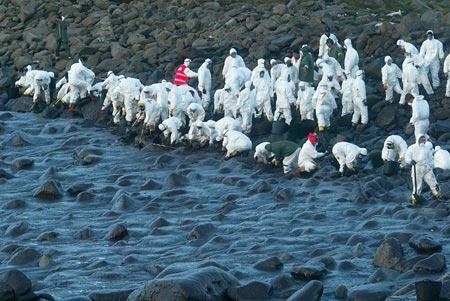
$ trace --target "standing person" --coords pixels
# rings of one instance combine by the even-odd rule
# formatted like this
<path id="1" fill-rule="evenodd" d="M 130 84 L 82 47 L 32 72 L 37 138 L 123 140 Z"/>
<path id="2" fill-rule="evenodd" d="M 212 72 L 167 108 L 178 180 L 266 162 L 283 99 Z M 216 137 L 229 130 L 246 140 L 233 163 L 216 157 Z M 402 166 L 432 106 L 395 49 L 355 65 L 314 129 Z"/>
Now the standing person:
<path id="1" fill-rule="evenodd" d="M 177 86 L 186 85 L 188 84 L 190 78 L 199 76 L 196 73 L 189 69 L 189 66 L 191 62 L 191 59 L 187 58 L 186 58 L 183 63 L 176 71 L 175 77 L 173 83 L 173 84 Z"/>
<path id="2" fill-rule="evenodd" d="M 268 152 L 273 153 L 275 157 L 272 161 L 272 164 L 276 166 L 282 161 L 284 174 L 286 174 L 290 172 L 294 169 L 298 167 L 298 156 L 301 149 L 299 145 L 291 141 L 285 140 L 284 141 L 280 141 L 267 144 L 265 148 Z"/>
<path id="3" fill-rule="evenodd" d="M 281 72 L 284 66 L 284 64 L 280 63 L 280 62 L 274 59 L 271 59 L 270 62 L 271 66 L 270 73 L 271 83 L 273 88 L 274 88 L 277 80 L 278 80 L 281 75 Z M 272 93 L 271 97 L 273 97 L 274 89 L 273 90 L 272 88 Z"/>
<path id="4" fill-rule="evenodd" d="M 242 118 L 242 131 L 246 134 L 250 134 L 252 127 L 252 121 L 253 115 L 256 111 L 256 97 L 255 88 L 251 81 L 247 81 L 245 84 L 245 88 L 240 92 L 237 101 L 237 110 L 239 114 Z"/>
<path id="5" fill-rule="evenodd" d="M 352 43 L 350 39 L 346 39 L 344 42 L 344 48 L 346 48 L 346 52 L 344 62 L 344 69 L 351 74 L 352 78 L 356 76 L 356 73 L 359 69 L 359 65 L 358 67 L 359 61 L 359 56 L 357 51 L 353 48 Z"/>
<path id="6" fill-rule="evenodd" d="M 405 104 L 405 98 L 406 94 L 415 94 L 415 95 L 419 94 L 418 81 L 419 83 L 419 73 L 417 69 L 414 65 L 414 60 L 410 57 L 406 57 L 403 63 L 402 79 L 403 85 L 403 93 L 401 96 L 399 104 Z"/>
<path id="7" fill-rule="evenodd" d="M 319 45 L 319 59 L 328 55 L 328 48 L 326 44 L 326 43 L 328 39 L 332 39 L 334 41 L 335 45 L 340 47 L 340 45 L 336 36 L 332 33 L 331 34 L 331 29 L 327 26 L 324 31 L 324 32 L 320 38 Z"/>
<path id="8" fill-rule="evenodd" d="M 341 88 L 342 96 L 342 109 L 341 116 L 344 116 L 348 114 L 352 114 L 354 110 L 353 97 L 353 84 L 354 80 L 350 75 L 350 73 L 346 72 L 344 74 L 345 77 L 342 83 L 342 90 Z"/>
<path id="9" fill-rule="evenodd" d="M 326 85 L 319 85 L 314 95 L 312 100 L 314 109 L 316 113 L 316 116 L 319 129 L 318 128 L 319 132 L 323 132 L 329 127 L 331 123 L 330 119 L 334 109 L 336 109 L 337 105 L 334 97 L 328 90 Z"/>
<path id="10" fill-rule="evenodd" d="M 308 85 L 307 87 L 305 82 L 300 82 L 299 85 L 299 89 L 298 96 L 296 104 L 296 106 L 299 111 L 301 116 L 301 120 L 314 120 L 313 96 L 315 92 L 314 88 L 309 86 Z"/>
<path id="11" fill-rule="evenodd" d="M 336 46 L 333 40 L 329 38 L 326 43 L 328 48 L 328 56 L 331 57 L 332 57 L 337 60 L 337 61 L 340 65 L 341 68 L 344 68 L 344 64 L 345 56 L 343 51 L 341 47 Z"/>
<path id="12" fill-rule="evenodd" d="M 450 97 L 450 53 L 446 58 L 444 62 L 444 64 L 443 71 L 447 78 L 446 90 L 445 95 L 446 97 Z"/>
<path id="13" fill-rule="evenodd" d="M 59 16 L 55 19 L 57 20 L 56 31 L 56 45 L 55 52 L 56 58 L 59 58 L 61 46 L 63 46 L 64 49 L 67 53 L 70 59 L 71 56 L 68 33 L 68 26 L 64 16 Z"/>
<path id="14" fill-rule="evenodd" d="M 360 120 L 364 129 L 368 123 L 369 118 L 368 115 L 368 110 L 365 83 L 363 79 L 364 73 L 361 69 L 356 72 L 356 78 L 353 83 L 353 93 L 354 111 L 352 119 L 352 124 L 355 128 Z"/>
<path id="15" fill-rule="evenodd" d="M 413 186 L 413 190 L 411 198 L 411 203 L 414 205 L 418 203 L 422 190 L 423 180 L 427 183 L 436 199 L 441 200 L 442 196 L 433 171 L 434 166 L 433 147 L 431 143 L 427 141 L 426 136 L 422 135 L 416 140 L 417 142 L 409 147 L 405 156 L 406 163 L 412 165 L 411 175 Z"/>
<path id="16" fill-rule="evenodd" d="M 302 55 L 299 67 L 299 81 L 304 83 L 308 86 L 311 86 L 314 80 L 314 60 L 312 56 L 310 47 L 307 45 L 303 45 L 301 49 Z"/>
<path id="17" fill-rule="evenodd" d="M 226 75 L 231 69 L 232 66 L 236 66 L 237 68 L 242 67 L 246 67 L 245 63 L 240 55 L 237 54 L 237 50 L 233 48 L 231 48 L 229 54 L 229 56 L 225 59 L 224 66 L 222 71 L 222 75 L 225 80 Z"/>
<path id="18" fill-rule="evenodd" d="M 428 30 L 426 34 L 427 34 L 427 38 L 422 44 L 420 48 L 420 54 L 425 60 L 424 71 L 427 76 L 430 71 L 431 75 L 432 83 L 434 89 L 440 86 L 439 74 L 440 64 L 440 60 L 444 59 L 444 55 L 443 46 L 442 42 L 434 38 L 434 34 L 432 30 Z"/>
<path id="19" fill-rule="evenodd" d="M 386 92 L 385 100 L 391 103 L 393 102 L 393 93 L 394 91 L 402 96 L 403 92 L 399 83 L 399 78 L 402 78 L 402 72 L 400 68 L 396 64 L 392 62 L 392 58 L 389 56 L 385 56 L 385 65 L 381 68 L 383 86 Z"/>
<path id="20" fill-rule="evenodd" d="M 277 97 L 276 104 L 276 109 L 274 115 L 274 121 L 279 121 L 283 115 L 286 125 L 290 125 L 292 119 L 291 108 L 291 104 L 295 103 L 295 97 L 290 82 L 292 81 L 289 74 L 286 79 L 281 77 L 276 84 L 276 93 Z"/>
<path id="21" fill-rule="evenodd" d="M 428 103 L 422 95 L 417 95 L 407 94 L 405 98 L 407 99 L 408 105 L 412 106 L 412 116 L 409 122 L 410 122 L 411 126 L 414 126 L 415 139 L 417 140 L 419 137 L 427 134 L 429 127 L 429 112 L 430 112 Z"/>
<path id="22" fill-rule="evenodd" d="M 210 70 L 212 65 L 212 60 L 208 58 L 207 58 L 203 64 L 202 64 L 198 70 L 198 88 L 201 93 L 202 99 L 202 104 L 204 109 L 206 110 L 209 108 L 210 98 L 210 92 L 212 83 L 211 72 Z"/>

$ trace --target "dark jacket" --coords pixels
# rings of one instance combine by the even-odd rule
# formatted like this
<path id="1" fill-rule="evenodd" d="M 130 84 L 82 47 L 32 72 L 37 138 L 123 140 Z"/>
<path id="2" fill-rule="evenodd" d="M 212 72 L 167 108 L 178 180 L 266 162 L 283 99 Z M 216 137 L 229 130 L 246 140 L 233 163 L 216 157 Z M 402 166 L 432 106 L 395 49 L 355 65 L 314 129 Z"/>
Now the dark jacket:
<path id="1" fill-rule="evenodd" d="M 313 83 L 314 79 L 314 63 L 312 55 L 307 49 L 302 49 L 302 57 L 299 68 L 299 80 L 304 82 Z"/>
<path id="2" fill-rule="evenodd" d="M 276 161 L 281 161 L 286 157 L 292 155 L 300 146 L 292 141 L 284 140 L 285 141 L 280 141 L 271 143 L 266 145 L 265 148 L 266 150 L 271 152 L 274 153 Z"/>
<path id="3" fill-rule="evenodd" d="M 328 50 L 328 53 L 329 57 L 332 57 L 336 59 L 342 68 L 344 68 L 344 62 L 345 56 L 343 51 L 341 47 L 335 46 Z"/>
<path id="4" fill-rule="evenodd" d="M 60 23 L 59 21 L 56 27 L 56 40 L 67 42 L 68 40 L 68 31 L 67 33 L 68 27 L 66 21 L 61 21 Z"/>

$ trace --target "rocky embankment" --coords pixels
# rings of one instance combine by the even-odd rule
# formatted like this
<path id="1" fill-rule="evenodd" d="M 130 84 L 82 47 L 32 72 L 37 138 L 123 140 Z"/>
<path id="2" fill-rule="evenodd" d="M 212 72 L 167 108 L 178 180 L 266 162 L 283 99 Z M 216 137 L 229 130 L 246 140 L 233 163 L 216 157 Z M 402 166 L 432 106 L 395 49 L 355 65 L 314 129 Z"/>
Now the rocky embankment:
<path id="1" fill-rule="evenodd" d="M 410 183 L 408 170 L 389 178 L 382 175 L 379 156 L 384 138 L 391 133 L 405 133 L 412 144 L 411 130 L 404 128 L 411 114 L 409 108 L 385 103 L 379 79 L 384 56 L 391 55 L 399 64 L 403 56 L 395 44 L 399 37 L 420 46 L 426 29 L 433 29 L 448 51 L 450 15 L 440 1 L 402 1 L 406 16 L 385 15 L 401 8 L 393 1 L 376 1 L 372 4 L 309 1 L 269 4 L 259 0 L 256 4 L 192 1 L 126 1 L 30 2 L 14 0 L 0 4 L 1 106 L 10 112 L 0 113 L 0 193 L 0 246 L 0 292 L 4 298 L 16 293 L 16 298 L 35 292 L 52 294 L 57 300 L 320 300 L 414 300 L 414 283 L 425 278 L 443 282 L 441 298 L 450 299 L 450 285 L 446 271 L 446 260 L 450 255 L 449 204 L 433 202 L 429 191 L 425 193 L 428 201 L 417 208 L 409 206 Z M 100 105 L 98 101 L 79 107 L 81 119 L 70 119 L 71 114 L 46 110 L 40 115 L 25 113 L 31 102 L 30 98 L 8 99 L 5 90 L 26 63 L 62 74 L 73 61 L 63 59 L 54 62 L 50 54 L 54 42 L 49 17 L 61 11 L 69 18 L 73 54 L 85 57 L 95 73 L 104 74 L 109 70 L 140 78 L 146 84 L 172 75 L 174 68 L 186 57 L 192 57 L 194 69 L 208 56 L 214 60 L 214 84 L 219 87 L 221 63 L 231 46 L 236 47 L 251 68 L 258 58 L 280 58 L 307 42 L 315 49 L 324 24 L 330 25 L 340 39 L 353 37 L 367 76 L 371 126 L 363 132 L 355 132 L 341 119 L 323 139 L 331 144 L 346 139 L 368 148 L 369 153 L 358 176 L 335 178 L 329 155 L 318 163 L 321 169 L 310 178 L 280 177 L 280 170 L 255 165 L 250 156 L 223 162 L 218 151 L 162 148 L 149 145 L 139 150 L 122 143 L 110 131 L 122 133 L 121 129 L 91 125 L 109 116 L 97 115 Z M 442 88 L 429 98 L 432 113 L 430 135 L 435 143 L 449 150 L 450 136 L 450 99 L 444 98 Z M 449 172 L 437 172 L 444 195 L 450 192 Z"/>

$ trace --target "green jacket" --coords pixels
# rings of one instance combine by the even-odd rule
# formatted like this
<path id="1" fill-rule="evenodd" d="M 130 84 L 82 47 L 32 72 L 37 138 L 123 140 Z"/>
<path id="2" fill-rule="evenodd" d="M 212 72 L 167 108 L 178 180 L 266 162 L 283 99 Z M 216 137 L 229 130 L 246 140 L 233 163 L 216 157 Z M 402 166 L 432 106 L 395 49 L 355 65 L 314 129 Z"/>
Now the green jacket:
<path id="1" fill-rule="evenodd" d="M 299 80 L 304 82 L 313 83 L 314 79 L 314 61 L 311 53 L 308 51 L 302 49 L 302 57 L 299 68 Z"/>
<path id="2" fill-rule="evenodd" d="M 344 61 L 345 57 L 342 48 L 337 46 L 334 46 L 328 50 L 328 55 L 331 57 L 335 58 L 341 66 L 341 68 L 344 68 Z"/>
<path id="3" fill-rule="evenodd" d="M 265 148 L 268 151 L 274 153 L 276 161 L 282 161 L 285 157 L 289 156 L 295 152 L 300 146 L 297 144 L 293 142 L 286 140 L 282 141 L 280 141 L 271 143 L 266 145 Z"/>
<path id="4" fill-rule="evenodd" d="M 58 23 L 56 27 L 56 40 L 63 41 L 65 42 L 68 41 L 68 31 L 67 33 L 68 27 L 66 21 L 62 21 Z"/>

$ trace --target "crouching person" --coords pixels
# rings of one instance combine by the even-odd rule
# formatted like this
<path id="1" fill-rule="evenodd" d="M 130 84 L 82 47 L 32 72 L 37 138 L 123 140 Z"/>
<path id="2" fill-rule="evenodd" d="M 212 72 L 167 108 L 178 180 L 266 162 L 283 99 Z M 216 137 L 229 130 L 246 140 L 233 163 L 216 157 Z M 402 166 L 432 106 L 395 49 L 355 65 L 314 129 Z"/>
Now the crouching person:
<path id="1" fill-rule="evenodd" d="M 284 174 L 286 174 L 290 172 L 298 167 L 298 157 L 301 149 L 299 145 L 291 141 L 283 140 L 285 141 L 280 141 L 267 144 L 265 147 L 266 150 L 274 154 L 274 158 L 271 163 L 276 166 L 282 161 Z"/>
<path id="2" fill-rule="evenodd" d="M 367 149 L 361 148 L 354 144 L 346 142 L 337 142 L 333 147 L 332 152 L 339 164 L 339 171 L 341 175 L 344 175 L 346 169 L 347 169 L 353 172 L 357 172 L 358 165 L 356 161 L 363 156 L 367 156 Z"/>
<path id="3" fill-rule="evenodd" d="M 308 138 L 301 148 L 298 159 L 298 171 L 302 173 L 310 173 L 316 170 L 317 166 L 315 159 L 322 158 L 325 154 L 316 150 L 316 146 L 318 141 L 318 136 L 314 133 L 309 133 Z"/>
<path id="4" fill-rule="evenodd" d="M 263 142 L 259 144 L 255 147 L 255 149 L 254 158 L 257 163 L 270 164 L 274 157 L 274 154 L 266 149 L 266 145 L 268 145 L 271 143 L 269 142 Z"/>
<path id="5" fill-rule="evenodd" d="M 384 166 L 383 173 L 386 175 L 393 175 L 397 173 L 398 164 L 400 164 L 400 168 L 405 166 L 405 155 L 408 147 L 406 141 L 400 136 L 396 135 L 392 135 L 387 137 L 384 143 L 381 156 L 384 162 Z"/>
<path id="6" fill-rule="evenodd" d="M 213 145 L 214 141 L 213 136 L 211 132 L 211 130 L 205 122 L 198 120 L 191 124 L 189 131 L 186 137 L 192 147 L 204 147 L 207 145 Z"/>
<path id="7" fill-rule="evenodd" d="M 252 143 L 250 139 L 244 134 L 238 131 L 232 130 L 228 130 L 224 135 L 222 146 L 228 151 L 223 159 L 228 160 L 233 157 L 240 153 L 252 150 Z"/>
<path id="8" fill-rule="evenodd" d="M 183 125 L 182 121 L 179 118 L 175 117 L 170 117 L 162 122 L 158 127 L 162 132 L 164 136 L 166 139 L 170 138 L 170 145 L 174 145 L 178 143 L 180 139 L 180 130 Z"/>

